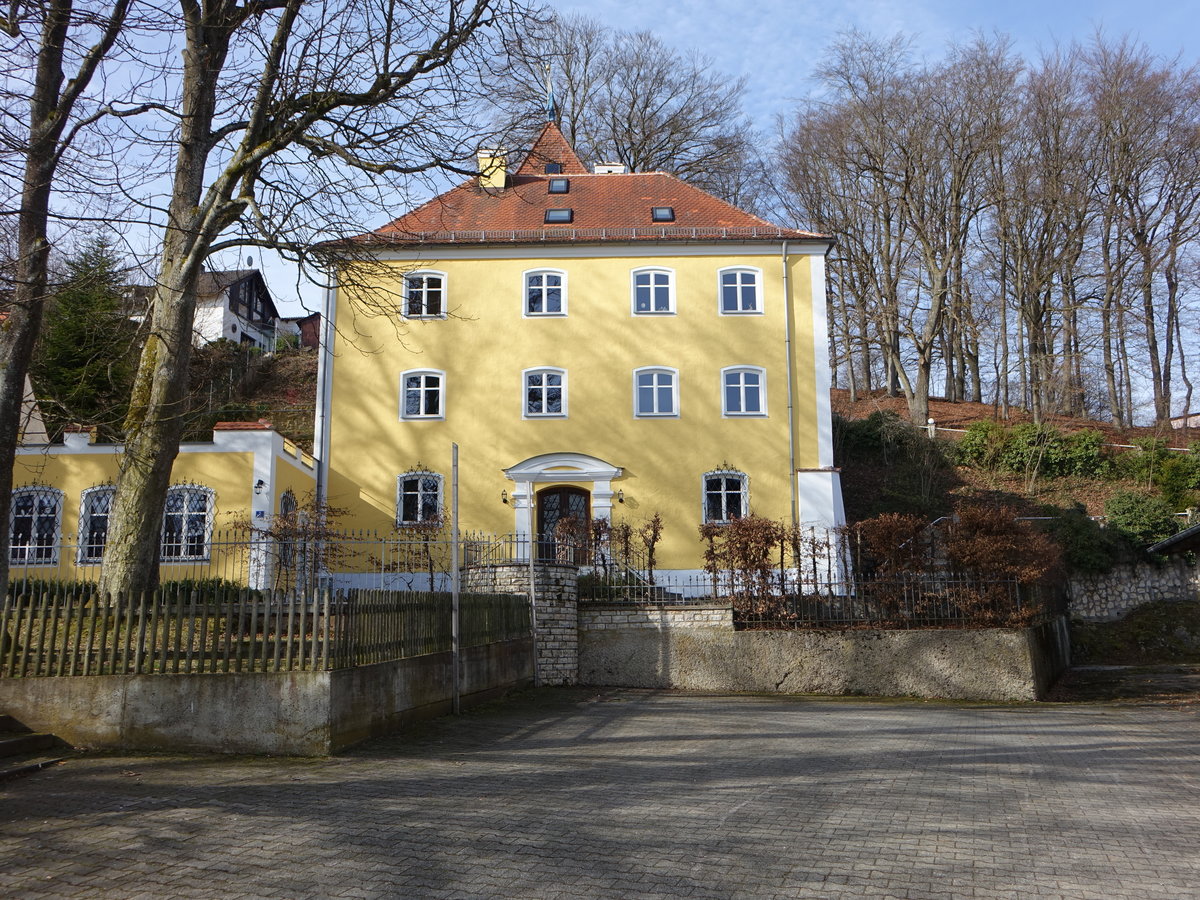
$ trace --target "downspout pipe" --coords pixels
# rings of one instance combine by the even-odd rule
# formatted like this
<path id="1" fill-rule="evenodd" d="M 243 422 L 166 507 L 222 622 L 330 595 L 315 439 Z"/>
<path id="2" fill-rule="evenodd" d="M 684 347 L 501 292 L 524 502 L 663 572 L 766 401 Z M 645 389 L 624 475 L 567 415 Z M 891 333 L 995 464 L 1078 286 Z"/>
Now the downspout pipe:
<path id="1" fill-rule="evenodd" d="M 789 254 L 789 244 L 785 239 L 781 247 L 782 283 L 785 311 L 785 340 L 787 415 L 789 458 L 788 471 L 791 517 L 793 525 L 799 524 L 799 517 L 796 475 L 796 455 L 793 387 L 793 351 L 792 342 L 793 320 L 793 305 L 788 264 Z"/>
<path id="2" fill-rule="evenodd" d="M 329 286 L 323 292 L 318 352 L 317 400 L 314 427 L 314 454 L 317 458 L 315 492 L 318 504 L 323 508 L 327 501 L 329 472 L 330 422 L 331 393 L 332 387 L 333 339 L 335 332 L 336 286 Z"/>

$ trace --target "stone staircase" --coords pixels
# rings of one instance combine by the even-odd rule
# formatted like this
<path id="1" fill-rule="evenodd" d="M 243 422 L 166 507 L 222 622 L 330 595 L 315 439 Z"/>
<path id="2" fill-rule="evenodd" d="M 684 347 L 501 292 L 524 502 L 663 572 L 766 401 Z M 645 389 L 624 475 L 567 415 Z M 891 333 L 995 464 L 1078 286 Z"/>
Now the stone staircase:
<path id="1" fill-rule="evenodd" d="M 11 716 L 0 713 L 0 781 L 13 777 L 30 773 L 62 761 L 72 755 L 71 749 L 62 741 L 53 735 L 32 732 Z"/>

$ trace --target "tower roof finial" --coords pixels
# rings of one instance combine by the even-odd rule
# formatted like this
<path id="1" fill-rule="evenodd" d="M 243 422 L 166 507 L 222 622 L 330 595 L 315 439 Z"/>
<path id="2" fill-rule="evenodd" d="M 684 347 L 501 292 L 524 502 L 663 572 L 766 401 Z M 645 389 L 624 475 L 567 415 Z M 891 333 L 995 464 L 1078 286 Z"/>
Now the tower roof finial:
<path id="1" fill-rule="evenodd" d="M 547 62 L 542 65 L 545 75 L 546 97 L 546 105 L 547 121 L 552 122 L 556 122 L 558 116 L 554 93 L 552 74 L 552 63 Z"/>

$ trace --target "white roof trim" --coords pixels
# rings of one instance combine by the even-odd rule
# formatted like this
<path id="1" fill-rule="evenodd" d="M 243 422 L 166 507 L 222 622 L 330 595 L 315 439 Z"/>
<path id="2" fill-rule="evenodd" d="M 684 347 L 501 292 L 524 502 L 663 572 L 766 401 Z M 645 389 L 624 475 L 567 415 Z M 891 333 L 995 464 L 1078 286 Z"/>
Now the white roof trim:
<path id="1" fill-rule="evenodd" d="M 604 481 L 610 481 L 620 476 L 623 470 L 595 457 L 573 452 L 553 452 L 532 457 L 503 470 L 508 479 L 520 482 Z"/>

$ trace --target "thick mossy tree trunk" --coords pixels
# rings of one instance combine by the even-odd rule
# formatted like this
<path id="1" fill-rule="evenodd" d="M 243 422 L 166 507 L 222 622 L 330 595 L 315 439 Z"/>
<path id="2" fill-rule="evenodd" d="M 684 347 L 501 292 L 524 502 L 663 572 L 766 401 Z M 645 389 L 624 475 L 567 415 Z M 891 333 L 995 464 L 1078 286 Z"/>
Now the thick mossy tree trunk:
<path id="1" fill-rule="evenodd" d="M 203 9 L 186 0 L 182 4 L 187 46 L 184 52 L 180 134 L 167 225 L 146 340 L 139 363 L 125 425 L 125 450 L 111 510 L 100 584 L 100 594 L 129 599 L 157 588 L 161 523 L 170 476 L 183 431 L 188 370 L 191 353 L 197 282 L 213 239 L 237 216 L 221 190 L 211 191 L 202 205 L 206 164 L 214 143 L 212 131 L 218 85 L 232 35 L 246 13 L 234 3 L 215 3 Z"/>

